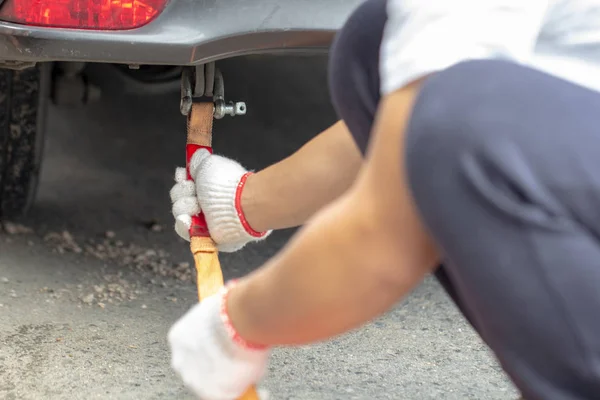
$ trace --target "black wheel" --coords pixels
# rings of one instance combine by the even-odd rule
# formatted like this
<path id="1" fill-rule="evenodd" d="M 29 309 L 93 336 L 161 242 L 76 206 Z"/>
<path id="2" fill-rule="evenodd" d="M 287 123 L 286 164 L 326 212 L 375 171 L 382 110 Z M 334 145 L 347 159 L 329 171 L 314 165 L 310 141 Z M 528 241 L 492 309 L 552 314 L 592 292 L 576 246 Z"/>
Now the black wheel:
<path id="1" fill-rule="evenodd" d="M 29 209 L 34 200 L 40 171 L 42 151 L 50 84 L 50 64 L 46 63 L 20 71 L 5 69 L 0 69 L 0 219 L 22 216 Z"/>

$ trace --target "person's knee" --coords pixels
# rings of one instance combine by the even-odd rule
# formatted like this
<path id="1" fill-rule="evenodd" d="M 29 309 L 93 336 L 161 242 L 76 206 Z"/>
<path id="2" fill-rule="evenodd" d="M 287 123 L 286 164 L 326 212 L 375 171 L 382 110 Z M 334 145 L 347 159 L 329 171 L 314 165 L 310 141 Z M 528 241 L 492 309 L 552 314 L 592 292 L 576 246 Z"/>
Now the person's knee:
<path id="1" fill-rule="evenodd" d="M 494 147 L 509 134 L 502 131 L 501 122 L 502 115 L 501 104 L 506 99 L 497 96 L 494 80 L 511 73 L 515 65 L 502 61 L 476 60 L 459 63 L 430 77 L 425 81 L 415 102 L 406 133 L 406 159 L 409 179 L 412 189 L 427 197 L 433 196 L 432 189 L 457 188 L 451 181 L 464 178 L 466 164 L 470 161 L 485 163 L 494 155 Z M 449 185 L 441 185 L 442 180 Z"/>

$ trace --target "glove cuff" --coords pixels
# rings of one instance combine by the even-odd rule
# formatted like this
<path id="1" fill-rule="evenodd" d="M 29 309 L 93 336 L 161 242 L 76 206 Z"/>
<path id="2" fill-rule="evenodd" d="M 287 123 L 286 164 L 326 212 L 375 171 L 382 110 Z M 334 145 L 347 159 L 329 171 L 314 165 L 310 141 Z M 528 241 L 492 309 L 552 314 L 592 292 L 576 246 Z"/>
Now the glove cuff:
<path id="1" fill-rule="evenodd" d="M 236 189 L 235 200 L 235 206 L 236 212 L 241 223 L 243 227 L 247 234 L 257 239 L 262 239 L 266 237 L 271 231 L 258 232 L 251 227 L 246 218 L 243 211 L 241 203 L 243 189 L 249 176 L 253 175 L 253 172 L 246 172 L 241 178 L 238 184 Z"/>
<path id="2" fill-rule="evenodd" d="M 237 251 L 249 242 L 262 240 L 269 235 L 272 231 L 258 232 L 252 228 L 245 217 L 242 207 L 242 195 L 247 179 L 253 172 L 241 171 L 239 175 L 232 175 L 228 178 L 221 176 L 211 177 L 211 181 L 205 180 L 204 190 L 197 190 L 202 197 L 200 203 L 205 214 L 211 235 L 219 247 L 219 251 L 228 252 Z"/>
<path id="3" fill-rule="evenodd" d="M 235 286 L 237 284 L 237 280 L 231 280 L 223 287 L 220 294 L 221 298 L 220 318 L 230 339 L 238 346 L 247 351 L 255 351 L 264 352 L 268 350 L 269 346 L 253 343 L 246 340 L 240 335 L 233 325 L 228 312 L 228 300 L 230 292 Z"/>

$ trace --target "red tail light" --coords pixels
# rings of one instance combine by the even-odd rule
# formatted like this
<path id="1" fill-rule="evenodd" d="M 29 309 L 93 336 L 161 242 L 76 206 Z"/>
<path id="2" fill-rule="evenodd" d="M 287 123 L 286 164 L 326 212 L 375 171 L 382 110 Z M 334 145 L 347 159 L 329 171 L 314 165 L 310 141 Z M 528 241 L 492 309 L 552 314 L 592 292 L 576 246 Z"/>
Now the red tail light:
<path id="1" fill-rule="evenodd" d="M 155 18 L 164 8 L 169 0 L 5 0 L 0 11 L 0 19 L 6 21 L 28 25 L 52 27 L 100 30 L 123 30 L 136 28 L 145 25 Z"/>

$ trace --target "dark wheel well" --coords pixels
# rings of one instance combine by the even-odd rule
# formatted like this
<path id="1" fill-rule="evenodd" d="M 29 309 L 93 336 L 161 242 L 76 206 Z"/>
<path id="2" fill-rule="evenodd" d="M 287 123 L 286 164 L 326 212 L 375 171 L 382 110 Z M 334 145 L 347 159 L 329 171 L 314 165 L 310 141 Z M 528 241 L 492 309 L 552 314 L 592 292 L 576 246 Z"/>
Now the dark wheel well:
<path id="1" fill-rule="evenodd" d="M 50 86 L 50 64 L 44 63 L 31 68 L 19 70 L 0 69 L 0 219 L 20 216 L 29 209 L 35 197 L 41 165 L 49 90 Z"/>

